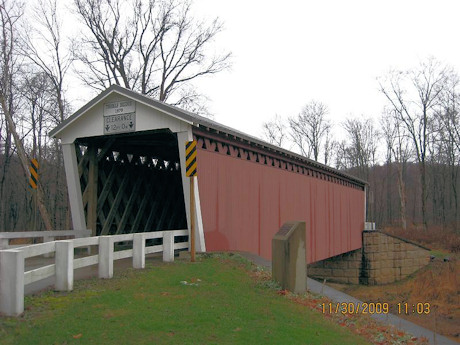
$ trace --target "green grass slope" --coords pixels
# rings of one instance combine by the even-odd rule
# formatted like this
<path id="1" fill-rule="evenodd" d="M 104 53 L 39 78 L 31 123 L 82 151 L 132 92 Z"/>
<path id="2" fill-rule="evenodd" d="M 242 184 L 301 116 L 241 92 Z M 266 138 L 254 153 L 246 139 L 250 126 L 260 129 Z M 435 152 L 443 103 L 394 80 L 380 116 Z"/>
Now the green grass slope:
<path id="1" fill-rule="evenodd" d="M 319 313 L 278 295 L 275 290 L 266 287 L 250 277 L 241 262 L 227 257 L 200 258 L 196 263 L 181 261 L 169 264 L 148 265 L 145 270 L 127 270 L 108 280 L 96 279 L 76 282 L 74 291 L 68 294 L 51 292 L 26 298 L 26 312 L 22 318 L 0 318 L 0 344 L 7 344 L 208 344 L 354 344 L 368 344 L 365 340 L 332 322 Z"/>

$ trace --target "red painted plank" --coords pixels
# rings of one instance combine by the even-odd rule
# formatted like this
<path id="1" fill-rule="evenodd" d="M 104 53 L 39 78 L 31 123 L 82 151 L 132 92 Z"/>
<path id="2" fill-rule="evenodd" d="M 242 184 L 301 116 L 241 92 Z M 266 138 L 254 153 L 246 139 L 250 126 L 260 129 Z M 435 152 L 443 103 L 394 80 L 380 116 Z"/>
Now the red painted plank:
<path id="1" fill-rule="evenodd" d="M 197 154 L 199 187 L 206 246 L 208 251 L 233 250 L 249 251 L 271 260 L 271 241 L 273 236 L 284 222 L 296 220 L 305 221 L 307 230 L 307 262 L 313 262 L 356 249 L 361 247 L 361 234 L 364 227 L 364 191 L 302 174 L 273 167 L 235 157 L 198 148 Z"/>

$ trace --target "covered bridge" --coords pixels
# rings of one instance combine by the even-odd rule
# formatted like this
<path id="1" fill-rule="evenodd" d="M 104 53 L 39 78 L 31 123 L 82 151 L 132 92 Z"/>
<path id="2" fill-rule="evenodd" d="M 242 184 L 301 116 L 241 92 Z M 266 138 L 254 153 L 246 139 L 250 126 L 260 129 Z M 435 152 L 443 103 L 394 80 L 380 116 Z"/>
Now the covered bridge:
<path id="1" fill-rule="evenodd" d="M 49 135 L 61 139 L 74 229 L 91 229 L 94 235 L 101 235 L 189 228 L 189 179 L 185 175 L 185 142 L 193 139 L 197 141 L 197 156 L 198 172 L 195 195 L 197 227 L 196 240 L 198 251 L 233 250 L 252 252 L 270 260 L 272 237 L 285 221 L 305 220 L 307 235 L 307 262 L 310 263 L 361 248 L 365 216 L 365 182 L 354 177 L 205 118 L 155 100 L 114 84 L 88 103 L 52 131 Z"/>

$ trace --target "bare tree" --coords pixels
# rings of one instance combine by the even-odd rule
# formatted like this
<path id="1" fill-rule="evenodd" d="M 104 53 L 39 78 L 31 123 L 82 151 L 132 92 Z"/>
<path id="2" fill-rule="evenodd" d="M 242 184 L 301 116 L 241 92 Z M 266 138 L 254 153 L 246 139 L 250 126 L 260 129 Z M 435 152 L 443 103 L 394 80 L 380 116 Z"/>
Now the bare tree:
<path id="1" fill-rule="evenodd" d="M 33 11 L 33 26 L 29 25 L 25 28 L 21 43 L 21 52 L 33 65 L 41 70 L 52 83 L 58 109 L 57 117 L 54 123 L 59 124 L 68 116 L 69 110 L 65 100 L 65 79 L 70 67 L 74 61 L 74 50 L 71 42 L 65 46 L 63 40 L 61 32 L 61 20 L 57 0 L 39 0 Z"/>
<path id="2" fill-rule="evenodd" d="M 353 168 L 353 164 L 351 160 L 350 161 L 351 154 L 348 146 L 346 141 L 344 140 L 340 140 L 342 141 L 337 142 L 335 164 L 336 169 L 343 170 L 347 170 Z"/>
<path id="3" fill-rule="evenodd" d="M 376 163 L 376 156 L 379 137 L 379 132 L 375 129 L 371 119 L 355 119 L 349 118 L 342 124 L 347 133 L 347 139 L 338 144 L 338 148 L 336 166 L 340 169 L 347 169 L 362 179 L 369 181 L 371 169 Z M 374 182 L 366 191 L 367 193 L 366 198 L 367 202 L 366 209 L 368 218 L 373 219 L 375 213 L 374 192 L 377 186 Z"/>
<path id="4" fill-rule="evenodd" d="M 310 101 L 295 118 L 290 118 L 289 121 L 292 139 L 302 152 L 302 153 L 308 157 L 312 154 L 314 160 L 318 161 L 319 156 L 322 144 L 331 127 L 330 121 L 326 117 L 328 114 L 327 106 L 320 102 Z"/>
<path id="5" fill-rule="evenodd" d="M 347 133 L 347 142 L 341 144 L 344 157 L 340 158 L 345 159 L 349 162 L 341 167 L 345 168 L 356 168 L 359 177 L 367 180 L 369 177 L 369 170 L 371 166 L 375 165 L 378 141 L 380 135 L 374 127 L 372 120 L 370 118 L 366 119 L 349 118 L 342 124 Z"/>
<path id="6" fill-rule="evenodd" d="M 263 136 L 272 144 L 282 147 L 286 139 L 287 135 L 287 130 L 286 125 L 282 118 L 278 115 L 274 115 L 276 116 L 271 120 L 263 123 Z"/>
<path id="7" fill-rule="evenodd" d="M 49 100 L 47 105 L 40 109 L 47 111 L 48 116 L 47 123 L 55 126 L 63 122 L 70 112 L 70 106 L 65 97 L 67 76 L 75 59 L 73 42 L 62 37 L 62 9 L 58 7 L 57 0 L 39 0 L 32 12 L 33 21 L 25 28 L 21 43 L 21 52 L 30 65 L 32 70 L 39 70 L 51 85 L 46 91 L 54 100 Z M 51 209 L 56 210 L 58 204 L 68 204 L 66 187 L 62 177 L 64 171 L 62 154 L 59 142 L 55 137 L 53 143 L 55 152 L 50 163 L 53 164 L 56 184 Z M 54 225 L 58 224 L 58 214 L 54 211 Z M 40 153 L 39 159 L 44 158 Z"/>
<path id="8" fill-rule="evenodd" d="M 385 78 L 380 80 L 380 90 L 387 99 L 399 118 L 407 133 L 411 139 L 415 149 L 416 158 L 419 165 L 421 189 L 421 199 L 422 221 L 425 229 L 427 225 L 426 203 L 427 197 L 426 162 L 428 145 L 430 135 L 430 123 L 433 119 L 436 106 L 439 104 L 440 96 L 444 90 L 449 73 L 449 69 L 441 64 L 433 58 L 431 58 L 421 64 L 419 68 L 405 72 L 399 71 L 392 71 Z"/>
<path id="9" fill-rule="evenodd" d="M 50 79 L 43 72 L 35 72 L 29 71 L 29 73 L 23 73 L 20 84 L 17 91 L 20 96 L 24 114 L 23 121 L 27 123 L 27 127 L 30 128 L 31 144 L 32 142 L 31 156 L 36 158 L 40 161 L 43 156 L 42 150 L 46 147 L 48 138 L 46 134 L 47 126 L 50 122 L 49 120 L 50 108 L 56 106 L 56 103 L 54 102 L 52 88 Z"/>
<path id="10" fill-rule="evenodd" d="M 339 143 L 332 138 L 331 128 L 330 126 L 326 131 L 324 137 L 325 135 L 324 148 L 324 164 L 328 165 L 332 162 L 334 155 L 334 154 Z"/>
<path id="11" fill-rule="evenodd" d="M 442 95 L 442 101 L 436 113 L 436 122 L 439 127 L 443 155 L 445 159 L 442 163 L 448 166 L 449 170 L 450 188 L 451 194 L 454 200 L 454 219 L 456 231 L 460 231 L 459 227 L 460 221 L 458 187 L 458 182 L 460 159 L 460 115 L 459 111 L 460 103 L 460 79 L 456 73 L 452 73 L 448 79 Z"/>
<path id="12" fill-rule="evenodd" d="M 460 152 L 460 115 L 459 111 L 460 103 L 460 80 L 457 74 L 452 73 L 446 81 L 446 84 L 441 95 L 441 101 L 437 110 L 436 111 L 436 119 L 442 123 L 444 129 L 446 130 Z"/>
<path id="13" fill-rule="evenodd" d="M 6 205 L 4 196 L 5 188 L 5 183 L 11 160 L 12 152 L 12 134 L 10 125 L 13 119 L 14 113 L 13 82 L 13 74 L 15 66 L 13 54 L 14 39 L 13 30 L 21 16 L 23 11 L 20 5 L 12 5 L 7 1 L 3 0 L 0 2 L 1 30 L 1 35 L 0 39 L 1 49 L 0 55 L 1 59 L 0 64 L 1 77 L 0 92 L 2 111 L 2 136 L 4 141 L 3 146 L 2 177 L 0 181 L 0 219 L 4 220 L 0 226 L 6 227 Z"/>
<path id="14" fill-rule="evenodd" d="M 97 89 L 104 89 L 114 83 L 170 103 L 179 104 L 185 99 L 179 95 L 173 103 L 171 96 L 188 85 L 193 80 L 200 77 L 217 73 L 229 67 L 230 53 L 211 56 L 206 51 L 222 28 L 222 24 L 217 18 L 209 25 L 194 19 L 190 13 L 191 3 L 187 0 L 161 0 L 153 1 L 131 0 L 74 0 L 79 15 L 89 32 L 83 39 L 77 55 L 86 71 L 81 77 L 87 85 Z"/>
<path id="15" fill-rule="evenodd" d="M 13 108 L 11 107 L 13 94 L 14 74 L 17 68 L 16 51 L 17 36 L 16 35 L 16 27 L 22 15 L 22 8 L 15 4 L 10 4 L 8 0 L 3 0 L 0 4 L 0 15 L 2 35 L 0 39 L 0 68 L 2 73 L 2 77 L 0 85 L 0 105 L 8 126 L 9 130 L 13 137 L 18 156 L 19 156 L 25 177 L 28 179 L 30 175 L 28 168 L 29 162 L 23 143 L 16 129 L 15 123 L 13 119 L 12 112 Z M 50 231 L 52 227 L 49 215 L 45 205 L 42 186 L 38 182 L 37 195 L 37 202 L 41 217 L 46 228 Z"/>
<path id="16" fill-rule="evenodd" d="M 401 225 L 405 231 L 407 228 L 407 219 L 406 202 L 407 204 L 406 188 L 404 178 L 407 163 L 411 155 L 410 144 L 402 126 L 399 118 L 394 110 L 385 109 L 381 117 L 381 121 L 382 134 L 386 144 L 387 165 L 391 167 L 393 163 L 396 165 L 397 175 L 397 183 L 399 199 L 399 209 Z M 387 197 L 391 201 L 391 191 Z M 386 176 L 391 179 L 391 173 Z"/>

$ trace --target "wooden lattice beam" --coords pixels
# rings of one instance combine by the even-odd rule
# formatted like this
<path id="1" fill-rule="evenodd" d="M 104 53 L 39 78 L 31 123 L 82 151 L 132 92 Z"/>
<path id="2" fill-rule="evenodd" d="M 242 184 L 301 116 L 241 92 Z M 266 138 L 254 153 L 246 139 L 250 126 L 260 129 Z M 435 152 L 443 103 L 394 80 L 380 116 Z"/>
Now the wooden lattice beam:
<path id="1" fill-rule="evenodd" d="M 163 229 L 163 224 L 168 213 L 168 211 L 172 202 L 176 197 L 175 193 L 175 189 L 177 188 L 176 184 L 172 184 L 166 195 L 167 198 L 163 204 L 163 208 L 158 222 L 156 226 L 156 230 L 160 230 Z"/>
<path id="2" fill-rule="evenodd" d="M 180 214 L 181 210 L 183 213 L 184 205 L 181 201 L 180 201 L 176 199 L 176 200 L 173 207 L 173 211 L 169 218 L 169 220 L 167 224 L 167 228 L 169 229 L 173 229 L 175 225 L 179 223 L 177 221 L 179 217 L 180 219 Z"/>
<path id="3" fill-rule="evenodd" d="M 98 212 L 100 212 L 110 192 L 111 192 L 112 186 L 115 180 L 116 170 L 116 164 L 113 164 L 112 166 L 108 177 L 105 176 L 105 172 L 103 171 L 100 172 L 100 176 L 103 187 L 99 196 L 98 200 L 98 204 L 97 206 Z"/>
<path id="4" fill-rule="evenodd" d="M 154 194 L 155 198 L 153 201 L 153 203 L 148 217 L 144 228 L 144 232 L 151 231 L 152 231 L 152 226 L 153 222 L 156 212 L 160 205 L 164 203 L 164 199 L 169 194 L 164 192 L 166 191 L 167 180 L 166 178 L 162 178 L 163 182 L 159 180 L 160 184 L 158 192 Z"/>
<path id="5" fill-rule="evenodd" d="M 97 147 L 92 143 L 88 148 L 87 157 L 88 155 L 89 166 L 87 192 L 88 207 L 87 210 L 87 227 L 92 230 L 92 235 L 96 237 L 97 225 L 97 204 L 98 182 L 98 168 L 97 151 Z"/>
<path id="6" fill-rule="evenodd" d="M 111 138 L 107 140 L 101 149 L 101 151 L 97 154 L 97 158 L 98 162 L 105 158 L 107 153 L 110 149 L 115 141 L 115 139 L 113 138 Z"/>
<path id="7" fill-rule="evenodd" d="M 151 198 L 151 194 L 152 184 L 148 183 L 146 188 L 145 191 L 144 197 L 143 197 L 131 227 L 131 232 L 140 232 L 139 227 L 149 200 Z"/>
<path id="8" fill-rule="evenodd" d="M 80 157 L 80 159 L 78 165 L 78 172 L 80 177 L 82 177 L 83 174 L 87 167 L 87 165 L 89 160 L 88 149 L 83 156 L 82 154 Z M 80 148 L 81 147 L 77 146 L 77 151 L 81 153 Z"/>
<path id="9" fill-rule="evenodd" d="M 127 170 L 124 175 L 123 179 L 119 188 L 116 194 L 116 196 L 112 204 L 109 212 L 101 231 L 101 235 L 106 235 L 109 233 L 112 223 L 114 219 L 118 213 L 118 209 L 121 202 L 122 201 L 125 190 L 129 182 L 129 171 Z"/>
<path id="10" fill-rule="evenodd" d="M 106 177 L 104 169 L 100 169 L 100 175 L 99 175 L 101 182 L 106 188 L 107 192 L 105 200 L 98 205 L 98 208 L 100 205 L 100 209 L 98 209 L 98 215 L 101 226 L 102 229 L 106 223 L 106 219 L 108 214 L 111 209 L 115 199 L 114 192 L 113 190 L 116 186 L 115 181 L 117 181 L 120 187 L 122 179 L 120 175 L 124 170 L 118 170 L 123 168 L 118 165 L 114 164 L 111 171 L 113 170 L 113 176 Z M 117 211 L 115 214 L 115 222 L 118 224 L 121 218 L 121 217 Z M 108 204 L 109 211 L 105 212 L 104 204 Z M 112 180 L 111 183 L 107 181 Z"/>
<path id="11" fill-rule="evenodd" d="M 82 199 L 83 207 L 84 208 L 87 206 L 88 202 L 88 187 L 87 185 L 82 195 Z"/>
<path id="12" fill-rule="evenodd" d="M 136 180 L 134 188 L 132 190 L 131 194 L 127 203 L 120 221 L 117 228 L 116 234 L 124 233 L 123 232 L 124 229 L 125 231 L 125 227 L 130 216 L 136 199 L 138 195 L 138 193 L 143 182 L 142 176 L 138 176 L 137 180 Z"/>

